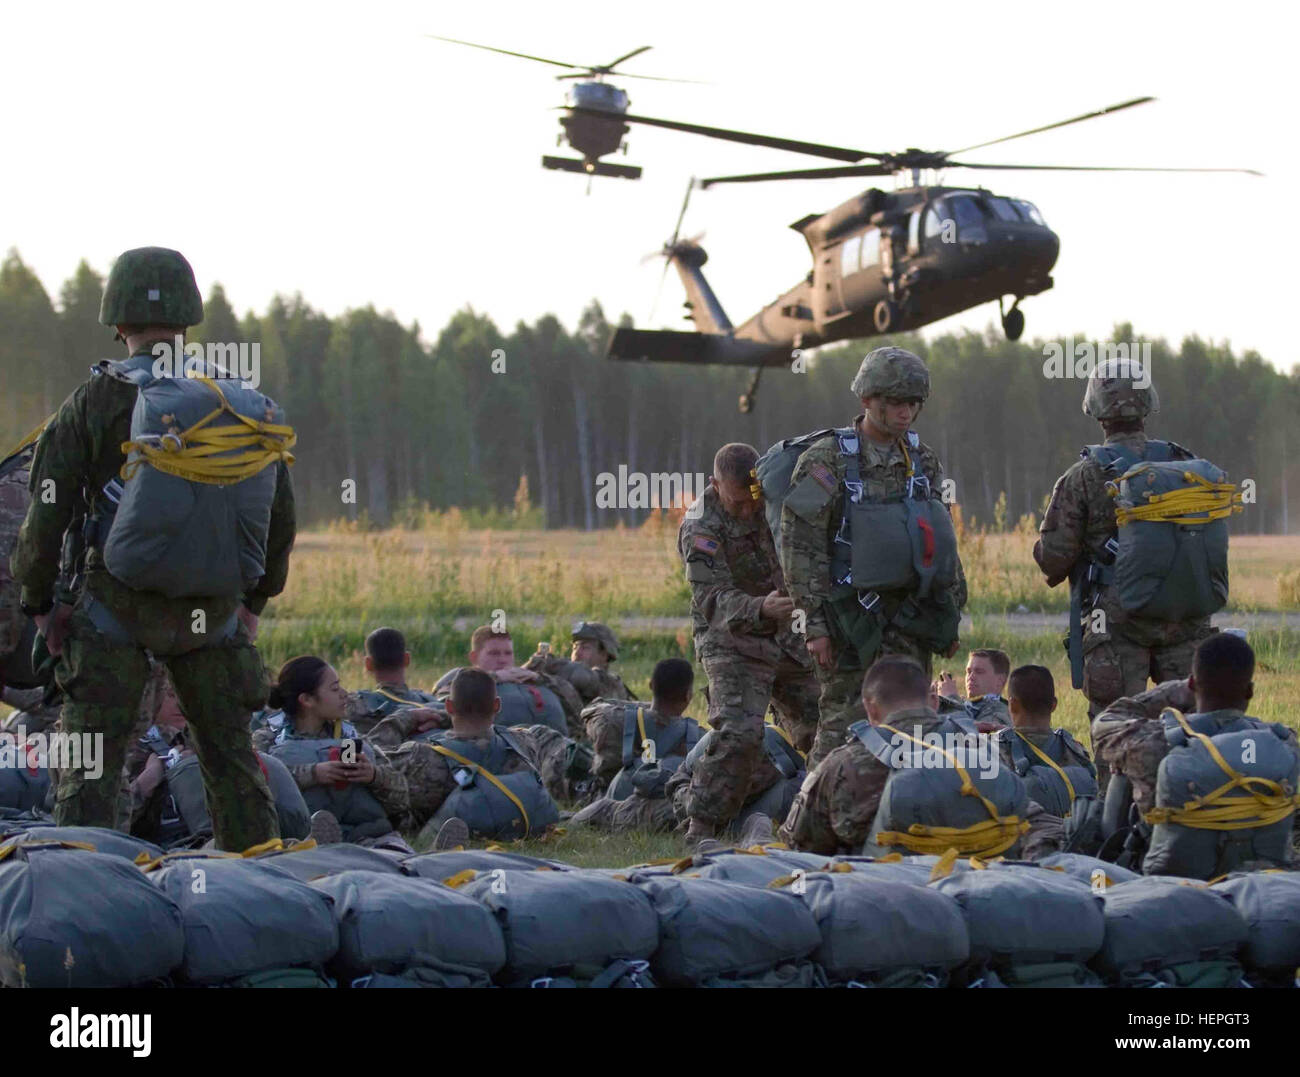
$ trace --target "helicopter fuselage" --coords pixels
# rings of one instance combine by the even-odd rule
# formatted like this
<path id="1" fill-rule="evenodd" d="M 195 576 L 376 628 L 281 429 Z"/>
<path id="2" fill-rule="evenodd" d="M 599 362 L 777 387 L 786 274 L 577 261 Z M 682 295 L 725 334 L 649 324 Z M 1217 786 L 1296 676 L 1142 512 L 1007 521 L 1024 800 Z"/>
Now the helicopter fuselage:
<path id="1" fill-rule="evenodd" d="M 814 265 L 808 277 L 732 331 L 734 337 L 783 349 L 769 361 L 774 365 L 785 362 L 788 350 L 918 328 L 977 305 L 1011 296 L 1017 300 L 1052 288 L 1051 270 L 1059 253 L 1059 241 L 1030 202 L 998 196 L 983 189 L 929 187 L 887 192 L 871 189 L 824 214 L 809 216 L 791 226 L 807 240 Z M 704 332 L 717 332 L 696 319 Z"/>
<path id="2" fill-rule="evenodd" d="M 596 116 L 586 112 L 567 114 L 560 119 L 564 140 L 588 162 L 594 162 L 603 156 L 618 151 L 630 127 L 621 118 L 631 104 L 626 92 L 608 83 L 596 81 L 575 84 L 566 95 L 566 106 L 598 111 L 607 115 Z"/>

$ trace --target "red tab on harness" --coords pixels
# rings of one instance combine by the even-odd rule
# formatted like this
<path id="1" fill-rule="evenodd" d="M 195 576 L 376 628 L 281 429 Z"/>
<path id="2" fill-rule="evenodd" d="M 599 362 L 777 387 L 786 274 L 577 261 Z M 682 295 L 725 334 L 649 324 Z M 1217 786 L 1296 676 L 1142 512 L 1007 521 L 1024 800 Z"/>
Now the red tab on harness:
<path id="1" fill-rule="evenodd" d="M 255 752 L 255 757 L 265 779 L 269 782 L 269 773 L 265 764 L 261 757 L 260 753 Z"/>
<path id="2" fill-rule="evenodd" d="M 537 710 L 542 711 L 545 709 L 545 704 L 544 699 L 540 692 L 536 687 L 525 685 L 526 690 L 532 695 L 534 704 Z"/>
<path id="3" fill-rule="evenodd" d="M 922 566 L 927 568 L 932 565 L 935 551 L 935 541 L 933 529 L 929 521 L 918 517 L 917 523 L 922 533 L 923 538 L 922 561 Z"/>

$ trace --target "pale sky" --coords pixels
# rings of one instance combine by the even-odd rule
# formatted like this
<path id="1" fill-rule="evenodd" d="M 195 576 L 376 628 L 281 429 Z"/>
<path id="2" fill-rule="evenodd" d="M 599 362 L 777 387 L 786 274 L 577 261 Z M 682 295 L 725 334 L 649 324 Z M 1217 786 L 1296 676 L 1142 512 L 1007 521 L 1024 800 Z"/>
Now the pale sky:
<path id="1" fill-rule="evenodd" d="M 1252 167 L 1267 177 L 946 172 L 946 183 L 978 185 L 1035 202 L 1062 240 L 1054 290 L 1026 301 L 1027 336 L 1100 335 L 1124 318 L 1149 337 L 1194 334 L 1257 350 L 1283 370 L 1299 361 L 1290 212 L 1297 160 L 1294 30 L 1276 3 L 892 3 L 831 0 L 820 4 L 672 2 L 288 3 L 71 3 L 5 4 L 0 21 L 6 56 L 0 72 L 9 159 L 0 176 L 0 249 L 16 247 L 53 295 L 84 256 L 102 273 L 123 248 L 152 244 L 179 247 L 192 261 L 204 291 L 220 280 L 239 313 L 296 290 L 329 315 L 369 303 L 422 325 L 427 339 L 467 303 L 506 329 L 551 311 L 572 327 L 589 299 L 647 325 L 662 265 L 638 260 L 668 239 L 689 176 L 821 166 L 818 159 L 634 126 L 626 161 L 645 168 L 641 181 L 595 179 L 541 170 L 539 156 L 557 152 L 559 69 L 425 39 L 432 32 L 582 64 L 604 63 L 643 44 L 654 48 L 624 65 L 627 72 L 710 80 L 709 87 L 623 80 L 635 113 L 882 151 L 969 145 L 1149 93 L 1156 103 L 978 152 L 971 159 L 1020 163 Z M 683 232 L 706 231 L 707 275 L 736 325 L 802 277 L 810 267 L 805 241 L 786 226 L 884 181 L 842 179 L 697 190 Z M 674 275 L 666 282 L 654 325 L 676 329 L 683 293 Z M 997 317 L 992 304 L 936 324 L 928 333 L 987 325 Z"/>

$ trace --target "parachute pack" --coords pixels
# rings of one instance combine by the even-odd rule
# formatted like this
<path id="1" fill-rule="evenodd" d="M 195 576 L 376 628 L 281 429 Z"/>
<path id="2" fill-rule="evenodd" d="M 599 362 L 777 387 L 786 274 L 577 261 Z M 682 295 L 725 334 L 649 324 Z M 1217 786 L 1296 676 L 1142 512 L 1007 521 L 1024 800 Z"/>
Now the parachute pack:
<path id="1" fill-rule="evenodd" d="M 442 804 L 428 826 L 435 829 L 449 818 L 456 817 L 464 821 L 474 836 L 513 839 L 544 832 L 548 826 L 559 822 L 559 811 L 536 770 L 530 765 L 505 773 L 505 765 L 511 755 L 527 759 L 507 732 L 496 729 L 486 752 L 470 742 L 457 739 L 450 731 L 432 731 L 419 737 L 447 759 L 457 786 Z"/>
<path id="2" fill-rule="evenodd" d="M 668 780 L 700 740 L 702 732 L 698 723 L 693 719 L 682 716 L 662 723 L 647 715 L 648 707 L 638 703 L 621 703 L 623 730 L 622 767 L 611 781 L 607 794 L 611 800 L 620 800 L 636 795 L 652 798 L 663 798 Z"/>
<path id="3" fill-rule="evenodd" d="M 238 596 L 253 587 L 264 573 L 271 510 L 276 488 L 276 462 L 292 463 L 296 433 L 283 423 L 283 410 L 247 382 L 218 373 L 216 377 L 157 377 L 152 357 L 144 353 L 124 361 L 103 361 L 93 370 L 137 386 L 138 394 L 131 422 L 131 440 L 122 446 L 128 457 L 121 474 L 121 490 L 111 521 L 100 521 L 105 566 L 113 576 L 130 587 L 176 597 Z"/>

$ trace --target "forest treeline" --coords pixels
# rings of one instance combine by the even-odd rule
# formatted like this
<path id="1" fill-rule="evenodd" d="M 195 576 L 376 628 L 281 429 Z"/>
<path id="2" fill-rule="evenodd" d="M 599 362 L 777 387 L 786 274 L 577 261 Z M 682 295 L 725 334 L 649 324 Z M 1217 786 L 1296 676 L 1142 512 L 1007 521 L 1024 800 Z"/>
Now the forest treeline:
<path id="1" fill-rule="evenodd" d="M 571 331 L 551 314 L 504 332 L 488 315 L 464 308 L 427 342 L 424 331 L 368 306 L 330 318 L 298 295 L 274 298 L 264 312 L 237 315 L 219 284 L 206 299 L 206 319 L 189 337 L 191 341 L 259 344 L 261 388 L 283 405 L 299 436 L 293 473 L 302 523 L 360 517 L 381 525 L 412 519 L 421 508 L 477 510 L 506 519 L 526 498 L 533 507 L 529 517 L 551 527 L 596 528 L 643 520 L 646 509 L 597 505 L 601 473 L 709 473 L 715 448 L 733 439 L 762 448 L 784 437 L 849 422 L 856 410 L 847 386 L 870 341 L 821 349 L 802 372 L 776 368 L 765 372 L 753 413 L 743 416 L 736 408 L 749 371 L 611 362 L 603 357 L 613 326 L 593 301 Z M 1011 527 L 1024 514 L 1039 513 L 1055 479 L 1100 432 L 1081 411 L 1082 379 L 1044 376 L 1045 341 L 1008 342 L 993 331 L 943 334 L 924 344 L 914 337 L 896 338 L 926 356 L 934 389 L 916 428 L 939 453 L 968 520 Z M 1299 435 L 1300 377 L 1280 373 L 1253 351 L 1242 354 L 1192 336 L 1177 344 L 1149 341 L 1161 408 L 1148 427 L 1155 435 L 1178 441 L 1227 469 L 1233 480 L 1254 479 L 1258 501 L 1232 523 L 1236 532 L 1289 533 L 1289 487 L 1300 489 Z M 58 406 L 98 359 L 123 355 L 97 317 L 104 278 L 84 262 L 54 296 L 12 250 L 0 268 L 0 445 L 10 445 Z M 1125 323 L 1114 328 L 1114 341 L 1142 341 L 1141 334 Z"/>

